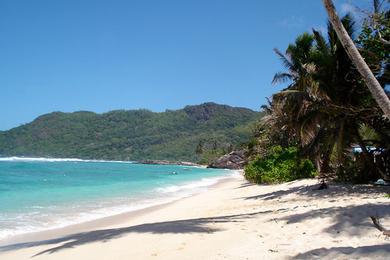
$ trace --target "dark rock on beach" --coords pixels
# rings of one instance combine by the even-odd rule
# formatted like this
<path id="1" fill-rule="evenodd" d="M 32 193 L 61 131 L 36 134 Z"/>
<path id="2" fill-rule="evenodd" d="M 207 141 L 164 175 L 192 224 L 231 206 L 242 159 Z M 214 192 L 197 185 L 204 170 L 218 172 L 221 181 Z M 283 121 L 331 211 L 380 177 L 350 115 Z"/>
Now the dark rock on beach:
<path id="1" fill-rule="evenodd" d="M 246 163 L 246 160 L 245 151 L 241 150 L 242 151 L 234 151 L 219 158 L 212 162 L 208 167 L 211 168 L 216 168 L 237 169 L 242 169 Z"/>

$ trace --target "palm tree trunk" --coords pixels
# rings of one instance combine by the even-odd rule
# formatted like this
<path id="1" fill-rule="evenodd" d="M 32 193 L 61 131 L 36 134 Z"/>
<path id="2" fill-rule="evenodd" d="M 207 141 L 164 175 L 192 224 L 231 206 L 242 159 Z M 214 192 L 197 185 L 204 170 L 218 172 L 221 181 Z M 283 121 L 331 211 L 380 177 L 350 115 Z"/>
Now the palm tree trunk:
<path id="1" fill-rule="evenodd" d="M 334 6 L 332 0 L 323 0 L 324 5 L 328 13 L 329 18 L 332 25 L 337 34 L 337 35 L 348 55 L 357 69 L 361 75 L 367 86 L 377 103 L 384 113 L 387 118 L 390 118 L 390 101 L 386 94 L 384 90 L 371 71 L 360 54 L 344 27 L 339 18 L 337 14 Z"/>

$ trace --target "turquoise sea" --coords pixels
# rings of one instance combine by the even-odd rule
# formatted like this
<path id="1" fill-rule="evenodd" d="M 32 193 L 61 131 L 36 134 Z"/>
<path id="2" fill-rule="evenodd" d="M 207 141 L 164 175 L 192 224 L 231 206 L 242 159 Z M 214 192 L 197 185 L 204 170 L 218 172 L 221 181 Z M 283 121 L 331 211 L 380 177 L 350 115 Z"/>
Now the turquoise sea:
<path id="1" fill-rule="evenodd" d="M 13 235 L 61 227 L 90 220 L 144 208 L 176 200 L 204 190 L 209 186 L 224 178 L 228 178 L 235 174 L 233 171 L 173 165 L 147 165 L 128 162 L 86 161 L 75 159 L 14 158 L 0 158 L 0 240 Z"/>

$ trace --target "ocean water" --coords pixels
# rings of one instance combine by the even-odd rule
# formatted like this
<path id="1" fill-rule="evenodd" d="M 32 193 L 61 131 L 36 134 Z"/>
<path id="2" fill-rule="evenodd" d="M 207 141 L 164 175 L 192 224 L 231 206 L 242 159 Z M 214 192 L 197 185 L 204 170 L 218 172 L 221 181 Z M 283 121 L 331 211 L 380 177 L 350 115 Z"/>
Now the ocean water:
<path id="1" fill-rule="evenodd" d="M 0 239 L 19 234 L 56 228 L 112 215 L 144 208 L 176 200 L 202 191 L 219 180 L 237 175 L 235 172 L 221 169 L 208 169 L 204 168 L 173 165 L 147 165 L 128 162 L 86 161 L 75 159 L 15 158 L 0 158 Z"/>

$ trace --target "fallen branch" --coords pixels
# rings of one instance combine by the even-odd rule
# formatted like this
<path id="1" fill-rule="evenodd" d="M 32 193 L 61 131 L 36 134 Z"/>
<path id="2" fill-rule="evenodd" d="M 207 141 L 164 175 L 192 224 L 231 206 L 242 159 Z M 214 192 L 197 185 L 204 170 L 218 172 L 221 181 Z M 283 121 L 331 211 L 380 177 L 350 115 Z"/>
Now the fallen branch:
<path id="1" fill-rule="evenodd" d="M 390 236 L 390 230 L 385 229 L 380 223 L 379 218 L 372 216 L 370 216 L 371 219 L 374 225 L 377 229 L 383 233 L 383 235 Z"/>

